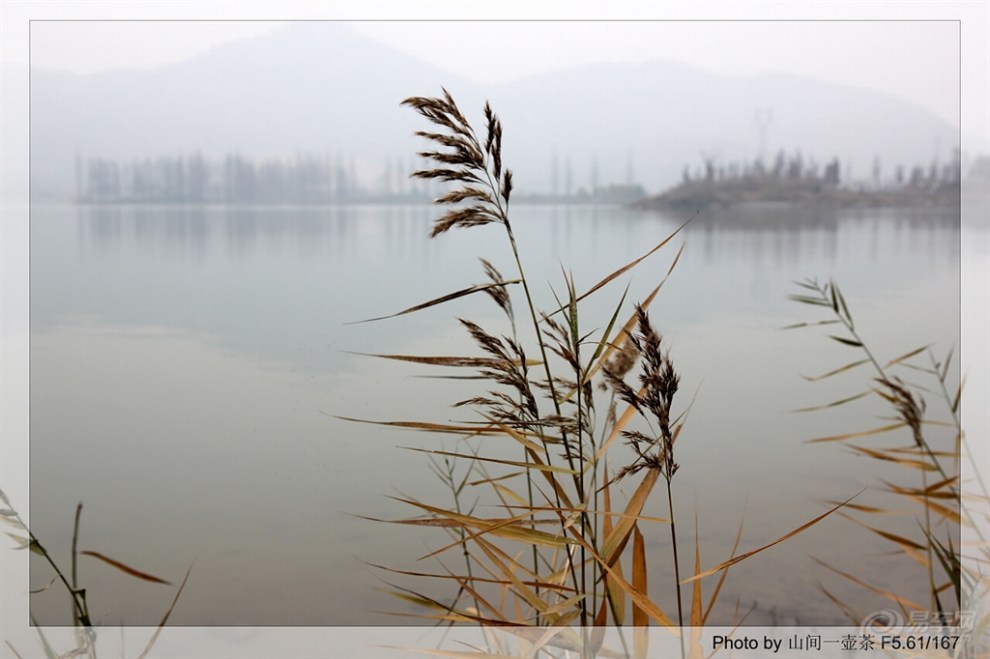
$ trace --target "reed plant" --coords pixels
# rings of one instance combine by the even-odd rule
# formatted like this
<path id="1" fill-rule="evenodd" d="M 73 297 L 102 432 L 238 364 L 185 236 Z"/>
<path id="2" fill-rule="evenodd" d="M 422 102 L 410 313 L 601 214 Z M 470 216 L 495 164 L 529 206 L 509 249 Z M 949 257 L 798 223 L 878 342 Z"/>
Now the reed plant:
<path id="1" fill-rule="evenodd" d="M 840 408 L 860 400 L 879 399 L 892 414 L 882 425 L 873 428 L 811 439 L 810 443 L 837 443 L 858 455 L 901 472 L 898 479 L 880 481 L 870 487 L 877 501 L 866 499 L 848 506 L 839 515 L 890 544 L 893 554 L 908 557 L 926 586 L 926 600 L 912 601 L 905 593 L 879 586 L 868 577 L 852 574 L 824 561 L 815 559 L 834 574 L 888 600 L 895 609 L 883 612 L 884 627 L 901 627 L 907 634 L 919 628 L 960 627 L 967 639 L 946 656 L 987 656 L 990 613 L 985 610 L 990 587 L 990 549 L 984 531 L 989 517 L 986 512 L 990 498 L 981 469 L 963 449 L 963 431 L 960 414 L 962 382 L 951 382 L 952 349 L 943 359 L 937 359 L 931 345 L 924 345 L 884 361 L 856 325 L 844 295 L 834 280 L 823 284 L 811 279 L 797 283 L 802 292 L 790 296 L 793 301 L 822 308 L 827 316 L 822 320 L 793 324 L 786 329 L 829 326 L 838 332 L 828 337 L 859 354 L 856 359 L 807 380 L 822 381 L 865 370 L 871 371 L 868 384 L 854 395 L 800 410 L 807 413 Z M 821 590 L 855 625 L 871 619 L 819 584 Z M 975 476 L 968 505 L 962 506 L 961 459 L 968 455 Z M 914 519 L 914 530 L 906 532 L 884 520 L 905 518 Z M 977 539 L 966 556 L 961 539 L 962 527 Z M 926 396 L 938 401 L 939 412 L 927 404 Z"/>
<path id="2" fill-rule="evenodd" d="M 411 176 L 453 184 L 436 202 L 444 211 L 431 228 L 433 239 L 452 230 L 495 225 L 503 235 L 514 274 L 506 278 L 490 260 L 480 260 L 486 280 L 372 321 L 380 321 L 482 293 L 493 301 L 511 329 L 502 335 L 464 317 L 458 321 L 478 351 L 473 355 L 372 354 L 367 356 L 457 370 L 451 377 L 481 381 L 480 391 L 452 404 L 465 418 L 455 421 L 344 419 L 457 437 L 457 448 L 418 449 L 431 455 L 433 471 L 451 492 L 452 503 L 430 503 L 403 496 L 400 501 L 418 511 L 414 517 L 387 521 L 439 529 L 448 540 L 422 558 L 436 559 L 440 570 L 414 571 L 377 566 L 394 574 L 425 579 L 427 587 L 390 586 L 391 595 L 422 608 L 412 615 L 441 624 L 461 623 L 508 629 L 529 654 L 559 647 L 593 657 L 602 649 L 605 628 L 634 627 L 631 648 L 625 635 L 619 634 L 623 654 L 647 656 L 647 625 L 659 625 L 680 638 L 680 656 L 701 656 L 700 630 L 708 621 L 730 567 L 809 528 L 842 506 L 836 503 L 819 516 L 763 546 L 737 553 L 742 526 L 729 559 L 703 570 L 696 530 L 693 570 L 684 565 L 683 521 L 676 518 L 678 450 L 690 406 L 678 405 L 680 376 L 666 342 L 648 309 L 679 262 L 684 244 L 674 254 L 665 276 L 640 303 L 627 307 L 628 285 L 608 316 L 589 323 L 583 312 L 585 301 L 670 244 L 691 220 L 676 228 L 641 256 L 611 271 L 583 292 L 565 270 L 558 289 L 551 288 L 541 305 L 527 272 L 510 211 L 514 178 L 502 159 L 502 123 L 487 102 L 484 107 L 484 130 L 479 136 L 446 89 L 439 97 L 411 97 L 402 102 L 428 120 L 431 129 L 415 133 L 431 146 L 418 154 L 431 164 Z M 669 550 L 670 579 L 661 598 L 653 597 L 648 587 L 649 567 L 659 563 L 646 552 L 648 533 Z M 664 483 L 666 518 L 645 514 L 659 481 Z M 718 574 L 706 603 L 702 596 L 702 580 Z M 617 485 L 628 483 L 631 494 L 623 498 Z M 436 595 L 438 584 L 449 584 L 448 595 Z M 694 629 L 688 648 L 681 631 Z M 518 458 L 500 451 L 509 444 Z"/>
<path id="3" fill-rule="evenodd" d="M 75 634 L 75 647 L 65 651 L 57 652 L 42 630 L 34 616 L 30 617 L 31 622 L 37 629 L 41 645 L 46 659 L 56 659 L 60 657 L 83 657 L 94 659 L 98 658 L 97 633 L 87 597 L 87 588 L 82 585 L 78 568 L 80 556 L 96 560 L 138 580 L 169 586 L 174 585 L 166 580 L 110 557 L 99 551 L 78 548 L 82 503 L 78 504 L 75 510 L 68 571 L 37 537 L 14 508 L 6 494 L 0 489 L 0 520 L 15 530 L 5 534 L 17 544 L 17 549 L 29 551 L 41 557 L 50 569 L 53 576 L 45 585 L 31 591 L 31 595 L 36 595 L 55 587 L 63 589 L 68 597 L 72 615 L 72 624 Z M 191 565 L 178 587 L 170 605 L 160 620 L 155 631 L 138 657 L 143 659 L 149 655 L 180 597 L 191 572 Z M 5 638 L 5 643 L 16 657 L 21 657 L 16 648 Z"/>

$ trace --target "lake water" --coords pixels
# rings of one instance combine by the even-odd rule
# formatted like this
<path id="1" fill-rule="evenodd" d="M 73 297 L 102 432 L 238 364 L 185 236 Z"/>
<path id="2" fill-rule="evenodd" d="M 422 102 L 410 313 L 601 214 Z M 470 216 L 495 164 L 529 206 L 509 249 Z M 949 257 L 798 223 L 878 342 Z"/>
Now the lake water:
<path id="1" fill-rule="evenodd" d="M 489 226 L 427 238 L 436 210 L 428 206 L 260 207 L 34 206 L 31 219 L 31 518 L 35 533 L 59 556 L 68 553 L 75 505 L 84 501 L 79 544 L 177 583 L 194 560 L 193 573 L 170 625 L 317 625 L 410 624 L 380 611 L 410 610 L 380 591 L 383 579 L 416 586 L 366 564 L 436 569 L 415 560 L 448 537 L 361 518 L 402 518 L 416 513 L 390 497 L 405 495 L 449 505 L 451 497 L 430 472 L 426 457 L 401 447 L 457 448 L 457 440 L 345 422 L 334 416 L 445 421 L 471 418 L 448 404 L 464 397 L 462 383 L 416 377 L 432 371 L 415 365 L 378 361 L 352 353 L 469 354 L 475 351 L 455 319 L 464 316 L 507 332 L 498 311 L 485 296 L 473 296 L 416 314 L 368 324 L 346 323 L 391 313 L 484 279 L 476 257 L 485 256 L 510 278 L 514 263 L 500 227 Z M 884 406 L 861 401 L 830 412 L 793 413 L 865 389 L 873 374 L 860 369 L 823 383 L 803 381 L 861 356 L 815 329 L 782 331 L 783 325 L 822 318 L 820 310 L 786 300 L 798 279 L 838 280 L 861 332 L 883 361 L 930 342 L 939 358 L 959 342 L 959 216 L 927 212 L 863 211 L 804 213 L 765 207 L 723 218 L 699 217 L 666 248 L 589 300 L 581 316 L 587 330 L 603 328 L 627 282 L 630 302 L 641 299 L 664 276 L 678 247 L 685 242 L 684 256 L 650 310 L 683 380 L 674 408 L 694 407 L 678 444 L 679 471 L 673 484 L 688 557 L 695 511 L 705 567 L 726 560 L 741 518 L 745 517 L 742 551 L 768 542 L 867 486 L 862 503 L 878 502 L 879 477 L 900 477 L 834 444 L 806 444 L 808 438 L 883 425 Z M 887 600 L 853 586 L 814 562 L 817 557 L 913 599 L 925 598 L 925 574 L 909 559 L 886 557 L 890 544 L 835 516 L 796 538 L 732 568 L 712 623 L 731 624 L 735 606 L 754 609 L 747 623 L 820 625 L 844 622 L 841 612 L 818 591 L 816 581 L 863 612 L 889 608 Z M 519 206 L 513 221 L 535 297 L 547 308 L 564 288 L 560 266 L 573 273 L 579 290 L 654 246 L 684 219 L 607 207 Z M 94 615 L 103 624 L 155 624 L 175 591 L 129 578 L 89 558 L 79 566 Z M 666 610 L 671 610 L 668 530 L 664 526 L 647 534 L 652 590 Z M 53 588 L 32 599 L 32 612 L 42 624 L 66 623 L 70 613 L 64 593 Z M 43 586 L 52 576 L 35 557 L 31 585 Z M 668 516 L 659 493 L 646 514 Z M 907 434 L 877 440 L 886 446 L 909 443 Z M 942 410 L 938 396 L 929 395 L 929 407 Z"/>

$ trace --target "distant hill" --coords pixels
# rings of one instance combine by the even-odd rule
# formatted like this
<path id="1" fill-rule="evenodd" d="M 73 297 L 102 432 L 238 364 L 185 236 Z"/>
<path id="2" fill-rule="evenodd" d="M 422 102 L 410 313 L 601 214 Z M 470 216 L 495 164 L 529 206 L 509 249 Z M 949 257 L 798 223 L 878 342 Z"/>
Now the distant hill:
<path id="1" fill-rule="evenodd" d="M 32 185 L 38 196 L 73 197 L 77 156 L 127 159 L 200 153 L 217 159 L 234 152 L 257 158 L 305 153 L 338 158 L 371 179 L 386 161 L 413 168 L 419 142 L 411 136 L 423 123 L 399 102 L 408 95 L 434 95 L 447 86 L 469 117 L 479 117 L 482 102 L 490 98 L 505 127 L 505 159 L 516 172 L 518 191 L 540 193 L 635 181 L 654 194 L 678 182 L 685 163 L 701 163 L 702 153 L 723 160 L 752 160 L 760 150 L 754 113 L 758 107 L 774 109 L 767 135 L 768 157 L 779 148 L 800 149 L 806 158 L 823 161 L 836 157 L 863 178 L 877 154 L 889 174 L 897 164 L 929 163 L 938 148 L 944 159 L 958 143 L 958 129 L 919 107 L 888 94 L 792 76 L 722 77 L 667 60 L 637 65 L 600 64 L 481 87 L 352 32 L 344 23 L 293 23 L 274 33 L 217 48 L 190 61 L 148 72 L 112 72 L 84 77 L 33 70 L 31 84 Z"/>

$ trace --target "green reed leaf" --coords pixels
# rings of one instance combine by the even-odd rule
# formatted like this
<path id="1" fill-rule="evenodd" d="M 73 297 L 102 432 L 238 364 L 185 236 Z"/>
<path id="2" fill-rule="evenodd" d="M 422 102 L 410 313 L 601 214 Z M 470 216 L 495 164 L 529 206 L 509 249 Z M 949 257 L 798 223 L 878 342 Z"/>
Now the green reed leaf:
<path id="1" fill-rule="evenodd" d="M 816 298 L 808 296 L 792 294 L 788 296 L 788 299 L 800 303 L 818 306 L 831 307 L 829 301 L 821 298 Z"/>
<path id="2" fill-rule="evenodd" d="M 863 344 L 856 340 L 838 336 L 836 335 L 829 335 L 829 337 L 838 342 L 848 346 L 862 348 Z"/>

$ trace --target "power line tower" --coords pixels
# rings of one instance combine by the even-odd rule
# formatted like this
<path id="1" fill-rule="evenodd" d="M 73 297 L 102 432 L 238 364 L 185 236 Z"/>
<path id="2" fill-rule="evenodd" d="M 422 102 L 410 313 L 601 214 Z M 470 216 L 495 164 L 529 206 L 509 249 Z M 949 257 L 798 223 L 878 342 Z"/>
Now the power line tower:
<path id="1" fill-rule="evenodd" d="M 772 123 L 773 113 L 773 108 L 757 108 L 754 112 L 754 122 L 757 128 L 759 144 L 759 150 L 758 159 L 762 164 L 765 160 L 767 147 L 769 127 Z"/>

